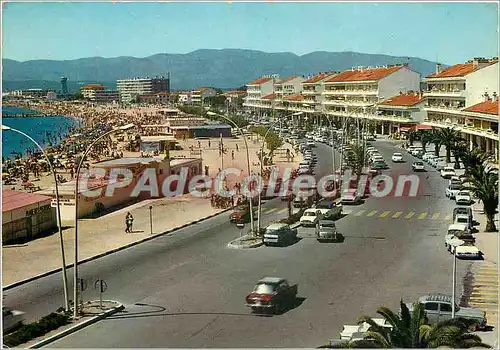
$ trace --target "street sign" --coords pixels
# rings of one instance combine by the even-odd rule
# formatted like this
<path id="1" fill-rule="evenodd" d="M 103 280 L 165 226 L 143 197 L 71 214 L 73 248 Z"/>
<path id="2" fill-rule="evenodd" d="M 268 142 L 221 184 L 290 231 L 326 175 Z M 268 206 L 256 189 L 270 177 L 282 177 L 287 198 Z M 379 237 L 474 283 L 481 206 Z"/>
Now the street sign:
<path id="1" fill-rule="evenodd" d="M 102 310 L 102 295 L 107 289 L 107 283 L 103 280 L 97 279 L 94 285 L 94 288 L 99 290 L 100 300 L 100 307 Z"/>

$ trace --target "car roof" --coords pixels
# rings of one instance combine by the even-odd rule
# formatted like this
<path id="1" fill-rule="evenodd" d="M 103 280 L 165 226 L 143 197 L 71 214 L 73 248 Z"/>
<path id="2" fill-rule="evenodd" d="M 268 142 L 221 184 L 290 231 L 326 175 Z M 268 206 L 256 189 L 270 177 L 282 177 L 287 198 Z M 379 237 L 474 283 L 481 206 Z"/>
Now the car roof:
<path id="1" fill-rule="evenodd" d="M 443 170 L 447 170 L 455 172 L 455 169 L 454 168 L 449 166 L 445 166 L 443 169 Z"/>
<path id="2" fill-rule="evenodd" d="M 420 301 L 431 302 L 446 302 L 451 303 L 452 297 L 449 295 L 442 294 L 438 293 L 434 294 L 430 294 L 419 298 Z"/>
<path id="3" fill-rule="evenodd" d="M 266 227 L 269 229 L 278 229 L 288 226 L 288 224 L 282 223 L 273 223 L 269 225 Z"/>
<path id="4" fill-rule="evenodd" d="M 285 280 L 284 278 L 272 277 L 264 277 L 257 282 L 261 283 L 265 283 L 276 284 L 281 282 Z"/>
<path id="5" fill-rule="evenodd" d="M 467 227 L 467 225 L 466 224 L 456 223 L 457 224 L 453 224 L 449 225 L 448 230 L 448 231 L 452 230 L 456 230 L 465 231 Z"/>
<path id="6" fill-rule="evenodd" d="M 320 220 L 319 223 L 321 225 L 330 225 L 334 224 L 335 226 L 335 221 L 331 220 Z"/>

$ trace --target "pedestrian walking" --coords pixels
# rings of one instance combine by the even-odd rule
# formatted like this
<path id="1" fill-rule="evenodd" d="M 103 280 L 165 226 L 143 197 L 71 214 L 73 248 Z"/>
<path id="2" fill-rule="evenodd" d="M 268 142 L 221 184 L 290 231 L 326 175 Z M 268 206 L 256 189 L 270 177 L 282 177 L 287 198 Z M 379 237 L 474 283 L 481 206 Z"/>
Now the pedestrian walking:
<path id="1" fill-rule="evenodd" d="M 238 152 L 239 151 L 239 147 L 237 143 L 236 145 L 236 151 Z"/>
<path id="2" fill-rule="evenodd" d="M 127 233 L 131 233 L 132 231 L 133 219 L 134 221 L 132 214 L 129 212 L 127 212 L 126 217 L 126 227 L 125 232 Z"/>
<path id="3" fill-rule="evenodd" d="M 208 140 L 208 148 L 212 147 L 211 146 L 211 142 L 212 141 Z"/>
<path id="4" fill-rule="evenodd" d="M 232 155 L 231 153 L 232 157 L 232 160 L 236 159 L 235 158 L 234 154 L 234 150 L 232 150 Z"/>

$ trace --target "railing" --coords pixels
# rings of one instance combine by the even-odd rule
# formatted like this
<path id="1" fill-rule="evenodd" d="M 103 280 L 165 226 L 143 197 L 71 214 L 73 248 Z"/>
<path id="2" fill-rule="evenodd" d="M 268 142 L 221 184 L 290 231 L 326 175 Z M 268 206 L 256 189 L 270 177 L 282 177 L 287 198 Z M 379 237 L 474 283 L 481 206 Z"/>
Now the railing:
<path id="1" fill-rule="evenodd" d="M 432 90 L 424 91 L 423 95 L 426 96 L 452 96 L 465 97 L 465 91 L 463 90 L 447 90 L 435 89 L 437 90 Z"/>

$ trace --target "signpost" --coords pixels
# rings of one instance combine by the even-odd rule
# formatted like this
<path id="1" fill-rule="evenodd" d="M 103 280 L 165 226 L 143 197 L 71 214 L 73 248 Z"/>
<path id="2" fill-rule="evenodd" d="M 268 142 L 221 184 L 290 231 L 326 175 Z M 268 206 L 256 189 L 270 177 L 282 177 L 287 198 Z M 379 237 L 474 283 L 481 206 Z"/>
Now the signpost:
<path id="1" fill-rule="evenodd" d="M 107 289 L 107 283 L 103 280 L 97 279 L 94 285 L 94 288 L 99 290 L 99 293 L 100 307 L 102 310 L 102 295 Z"/>
<path id="2" fill-rule="evenodd" d="M 83 294 L 82 292 L 86 290 L 88 285 L 87 286 L 87 281 L 82 278 L 79 279 L 78 287 L 80 291 L 79 296 L 80 296 L 80 300 L 77 300 L 75 303 L 75 308 L 78 308 L 80 304 L 83 308 Z"/>
<path id="3" fill-rule="evenodd" d="M 153 207 L 151 206 L 149 206 L 150 222 L 150 232 L 151 236 L 153 234 L 153 230 L 152 215 L 152 211 Z"/>
<path id="4" fill-rule="evenodd" d="M 459 239 L 455 237 L 448 242 L 449 245 L 453 247 L 453 262 L 452 281 L 452 285 L 453 283 L 452 290 L 452 318 L 455 318 L 455 304 L 456 282 L 456 248 L 461 245 L 465 243 L 464 241 Z"/>

